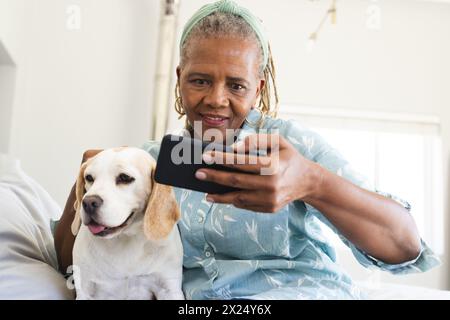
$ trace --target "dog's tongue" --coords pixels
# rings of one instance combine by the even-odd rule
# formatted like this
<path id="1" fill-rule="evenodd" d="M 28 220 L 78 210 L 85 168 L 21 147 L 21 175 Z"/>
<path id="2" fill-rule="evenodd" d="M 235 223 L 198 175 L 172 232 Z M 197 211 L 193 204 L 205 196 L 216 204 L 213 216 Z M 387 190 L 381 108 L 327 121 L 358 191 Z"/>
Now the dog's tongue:
<path id="1" fill-rule="evenodd" d="M 98 223 L 92 222 L 88 225 L 88 228 L 92 234 L 97 234 L 105 230 L 106 228 L 105 226 L 97 224 Z"/>

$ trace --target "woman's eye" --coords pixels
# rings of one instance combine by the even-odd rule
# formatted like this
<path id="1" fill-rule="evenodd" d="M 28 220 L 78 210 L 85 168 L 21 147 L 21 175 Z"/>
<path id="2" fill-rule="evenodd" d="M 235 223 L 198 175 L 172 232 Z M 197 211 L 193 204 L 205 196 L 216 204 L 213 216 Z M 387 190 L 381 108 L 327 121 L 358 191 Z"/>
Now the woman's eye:
<path id="1" fill-rule="evenodd" d="M 240 84 L 234 83 L 235 84 L 231 84 L 231 89 L 236 91 L 240 91 L 245 90 L 245 87 L 244 86 Z"/>
<path id="2" fill-rule="evenodd" d="M 133 182 L 136 179 L 126 174 L 122 173 L 116 179 L 116 183 L 119 184 L 129 184 Z"/>
<path id="3" fill-rule="evenodd" d="M 207 86 L 209 83 L 209 81 L 204 79 L 196 79 L 192 81 L 196 86 L 201 86 L 199 87 Z"/>
<path id="4" fill-rule="evenodd" d="M 85 176 L 85 180 L 90 183 L 94 182 L 94 177 L 93 179 L 92 175 L 89 174 Z"/>
<path id="5" fill-rule="evenodd" d="M 194 83 L 195 85 L 202 86 L 206 85 L 208 84 L 207 80 L 201 79 L 195 79 L 190 82 Z"/>

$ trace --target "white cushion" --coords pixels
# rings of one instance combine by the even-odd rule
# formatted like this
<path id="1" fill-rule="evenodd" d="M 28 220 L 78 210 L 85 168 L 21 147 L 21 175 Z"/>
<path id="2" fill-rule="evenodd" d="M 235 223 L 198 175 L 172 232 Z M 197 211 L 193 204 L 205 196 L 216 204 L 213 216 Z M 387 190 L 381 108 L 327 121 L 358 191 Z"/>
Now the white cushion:
<path id="1" fill-rule="evenodd" d="M 0 299 L 68 299 L 73 298 L 73 293 L 66 285 L 66 280 L 57 270 L 57 260 L 53 242 L 53 238 L 50 227 L 50 219 L 58 219 L 62 212 L 60 208 L 44 189 L 30 177 L 23 172 L 18 161 L 8 156 L 0 154 Z"/>

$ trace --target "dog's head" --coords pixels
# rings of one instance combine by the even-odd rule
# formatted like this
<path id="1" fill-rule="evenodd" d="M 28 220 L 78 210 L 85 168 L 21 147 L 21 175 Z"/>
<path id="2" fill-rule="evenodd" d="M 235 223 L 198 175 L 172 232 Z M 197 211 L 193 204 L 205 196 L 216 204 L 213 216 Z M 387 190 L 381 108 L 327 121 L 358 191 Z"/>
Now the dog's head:
<path id="1" fill-rule="evenodd" d="M 76 235 L 82 223 L 95 235 L 100 237 L 111 238 L 119 234 L 135 221 L 142 221 L 147 238 L 154 240 L 163 239 L 169 234 L 180 217 L 180 213 L 171 187 L 159 184 L 154 181 L 155 160 L 145 151 L 137 148 L 116 148 L 104 150 L 86 162 L 81 166 L 76 185 L 76 201 L 74 205 L 76 212 L 72 227 L 72 233 Z"/>

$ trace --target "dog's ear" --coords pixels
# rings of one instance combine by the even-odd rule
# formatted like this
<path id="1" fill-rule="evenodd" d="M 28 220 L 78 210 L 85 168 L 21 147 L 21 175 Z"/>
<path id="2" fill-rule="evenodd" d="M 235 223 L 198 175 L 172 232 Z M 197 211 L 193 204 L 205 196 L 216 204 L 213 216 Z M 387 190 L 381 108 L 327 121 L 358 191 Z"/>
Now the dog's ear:
<path id="1" fill-rule="evenodd" d="M 76 199 L 74 203 L 75 214 L 74 219 L 71 226 L 71 230 L 73 235 L 76 236 L 78 232 L 81 225 L 81 214 L 80 214 L 82 203 L 83 196 L 85 192 L 85 181 L 84 176 L 85 170 L 87 166 L 87 162 L 86 162 L 81 165 L 76 184 L 75 192 L 76 196 Z"/>
<path id="2" fill-rule="evenodd" d="M 152 189 L 145 212 L 144 221 L 144 232 L 148 239 L 157 240 L 167 237 L 177 222 L 180 218 L 180 211 L 172 187 L 157 183 L 154 179 L 154 166 L 150 177 L 151 179 Z"/>

